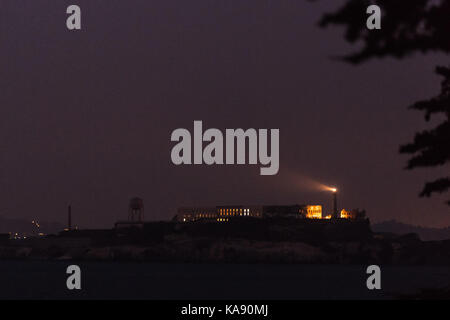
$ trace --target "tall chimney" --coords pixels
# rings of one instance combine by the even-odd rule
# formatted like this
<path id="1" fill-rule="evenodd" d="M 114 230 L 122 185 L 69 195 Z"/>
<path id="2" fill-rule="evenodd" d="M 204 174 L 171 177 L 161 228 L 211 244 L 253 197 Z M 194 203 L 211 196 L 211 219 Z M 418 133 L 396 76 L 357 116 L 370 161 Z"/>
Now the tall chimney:
<path id="1" fill-rule="evenodd" d="M 68 230 L 71 230 L 71 205 L 69 205 L 68 208 Z"/>

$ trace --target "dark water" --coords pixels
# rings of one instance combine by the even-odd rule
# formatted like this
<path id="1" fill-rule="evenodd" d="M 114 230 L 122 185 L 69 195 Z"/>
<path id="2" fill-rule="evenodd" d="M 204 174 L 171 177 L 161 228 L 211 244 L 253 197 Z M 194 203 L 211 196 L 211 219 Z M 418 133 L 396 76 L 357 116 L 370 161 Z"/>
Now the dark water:
<path id="1" fill-rule="evenodd" d="M 450 269 L 446 267 L 414 267 L 382 266 L 381 290 L 371 291 L 366 288 L 366 266 L 318 265 L 290 265 L 194 264 L 124 263 L 123 262 L 107 263 L 96 262 L 78 263 L 82 271 L 82 289 L 70 291 L 66 289 L 66 267 L 72 263 L 66 262 L 32 261 L 0 261 L 0 299 L 51 299 L 55 298 L 84 299 L 381 299 L 391 298 L 393 294 L 404 293 L 413 293 L 420 288 L 437 288 L 450 284 Z"/>

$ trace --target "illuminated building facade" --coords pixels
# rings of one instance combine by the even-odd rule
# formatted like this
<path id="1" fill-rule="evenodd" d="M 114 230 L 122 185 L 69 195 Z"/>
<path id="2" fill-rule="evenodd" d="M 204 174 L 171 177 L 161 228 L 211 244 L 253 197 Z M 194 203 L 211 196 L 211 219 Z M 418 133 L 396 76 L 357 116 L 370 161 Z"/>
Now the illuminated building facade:
<path id="1" fill-rule="evenodd" d="M 306 214 L 306 218 L 315 219 L 322 219 L 322 206 L 320 205 L 310 205 L 306 206 L 306 208 L 307 213 Z"/>
<path id="2" fill-rule="evenodd" d="M 182 207 L 178 209 L 178 213 L 173 219 L 179 222 L 190 222 L 202 220 L 207 221 L 225 222 L 235 218 L 243 218 L 248 217 L 259 218 L 280 217 L 320 219 L 322 218 L 322 205 L 286 205 L 282 206 L 276 205 L 263 206 L 259 205 L 243 205 L 227 206 L 205 207 Z"/>
<path id="3" fill-rule="evenodd" d="M 218 222 L 224 222 L 229 221 L 230 218 L 241 217 L 262 217 L 262 206 L 218 206 L 216 207 L 183 207 L 178 209 L 178 213 L 175 217 L 175 220 L 182 222 L 190 222 L 200 220 L 214 220 Z"/>
<path id="4" fill-rule="evenodd" d="M 365 218 L 365 211 L 361 211 L 357 209 L 350 210 L 342 209 L 340 212 L 340 218 L 343 219 L 358 219 Z"/>
<path id="5" fill-rule="evenodd" d="M 215 207 L 181 207 L 183 208 L 178 208 L 178 213 L 176 217 L 175 217 L 177 221 L 184 222 L 188 222 L 207 219 L 209 220 L 212 219 L 217 219 L 218 217 L 217 212 L 217 208 Z"/>
<path id="6" fill-rule="evenodd" d="M 178 209 L 178 213 L 174 218 L 175 221 L 182 222 L 207 221 L 212 222 L 226 222 L 235 219 L 250 217 L 255 218 L 275 218 L 279 217 L 286 218 L 321 219 L 334 219 L 332 214 L 323 215 L 323 210 L 321 205 L 235 205 L 226 205 L 228 206 L 205 207 L 182 207 Z M 357 219 L 365 217 L 365 211 L 353 210 L 349 211 L 342 209 L 339 216 L 335 219 Z"/>

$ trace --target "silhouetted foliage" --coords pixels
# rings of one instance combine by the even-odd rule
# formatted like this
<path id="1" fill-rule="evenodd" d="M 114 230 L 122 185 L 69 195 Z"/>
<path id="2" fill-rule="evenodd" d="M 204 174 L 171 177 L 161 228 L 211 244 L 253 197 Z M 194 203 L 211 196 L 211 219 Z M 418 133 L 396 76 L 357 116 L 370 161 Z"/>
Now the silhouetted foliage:
<path id="1" fill-rule="evenodd" d="M 413 154 L 413 156 L 408 162 L 407 169 L 412 169 L 418 167 L 425 167 L 443 165 L 450 162 L 450 68 L 438 67 L 436 72 L 444 77 L 442 84 L 442 89 L 440 95 L 429 100 L 417 102 L 409 108 L 425 112 L 425 118 L 428 122 L 432 114 L 439 113 L 443 113 L 446 119 L 434 129 L 421 132 L 415 135 L 414 142 L 400 147 L 400 152 Z M 420 196 L 429 196 L 434 192 L 444 192 L 450 188 L 450 177 L 446 177 L 426 184 Z M 450 201 L 447 202 L 450 206 Z"/>
<path id="2" fill-rule="evenodd" d="M 411 0 L 402 2 L 389 0 L 348 0 L 337 12 L 325 14 L 320 22 L 321 27 L 332 25 L 341 25 L 346 28 L 345 37 L 348 42 L 353 43 L 362 41 L 363 45 L 360 50 L 344 57 L 344 60 L 353 64 L 358 64 L 374 57 L 380 58 L 389 56 L 401 59 L 410 54 L 416 52 L 426 53 L 432 51 L 450 53 L 450 0 Z M 421 132 L 416 134 L 414 142 L 400 147 L 400 152 L 412 154 L 412 158 L 408 162 L 407 169 L 444 165 L 450 163 L 450 68 L 442 67 L 437 67 L 436 72 L 444 77 L 441 93 L 434 98 L 416 103 L 409 108 L 425 112 L 425 120 L 429 121 L 431 115 L 438 113 L 444 115 L 445 121 L 433 129 Z M 367 8 L 370 4 L 377 4 L 382 9 L 382 21 L 380 30 L 370 30 L 366 28 Z M 444 177 L 426 184 L 420 196 L 429 196 L 433 193 L 441 193 L 450 189 L 450 177 Z M 450 201 L 446 202 L 450 205 Z"/>
<path id="3" fill-rule="evenodd" d="M 415 51 L 423 52 L 438 51 L 450 53 L 450 43 L 449 39 L 450 29 L 450 0 L 413 0 L 403 1 L 381 0 L 348 0 L 345 5 L 336 12 L 325 14 L 319 24 L 323 27 L 331 24 L 346 26 L 345 39 L 351 43 L 363 41 L 364 48 L 343 58 L 347 61 L 356 64 L 373 57 L 379 57 L 392 56 L 398 58 L 402 58 Z M 366 20 L 368 16 L 365 11 L 370 4 L 377 4 L 382 9 L 382 28 L 378 30 L 368 30 L 366 26 Z"/>

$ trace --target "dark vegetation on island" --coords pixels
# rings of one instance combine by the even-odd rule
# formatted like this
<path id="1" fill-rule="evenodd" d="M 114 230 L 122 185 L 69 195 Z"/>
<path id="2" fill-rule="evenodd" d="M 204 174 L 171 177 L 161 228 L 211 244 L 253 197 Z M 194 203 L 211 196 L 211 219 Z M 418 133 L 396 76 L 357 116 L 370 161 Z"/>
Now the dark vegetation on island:
<path id="1" fill-rule="evenodd" d="M 423 241 L 415 234 L 398 235 L 390 233 L 373 233 L 368 219 L 353 221 L 345 219 L 327 220 L 276 218 L 261 219 L 249 218 L 240 218 L 224 223 L 199 222 L 189 223 L 165 222 L 151 222 L 132 227 L 98 230 L 72 230 L 53 235 L 16 240 L 3 239 L 0 245 L 0 259 L 11 259 L 127 261 L 218 263 L 295 263 L 328 264 L 382 264 L 405 265 L 450 265 L 450 240 L 434 241 Z"/>

